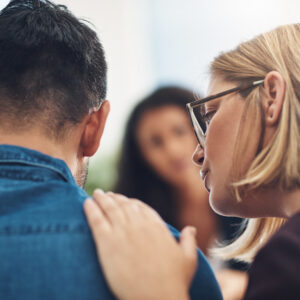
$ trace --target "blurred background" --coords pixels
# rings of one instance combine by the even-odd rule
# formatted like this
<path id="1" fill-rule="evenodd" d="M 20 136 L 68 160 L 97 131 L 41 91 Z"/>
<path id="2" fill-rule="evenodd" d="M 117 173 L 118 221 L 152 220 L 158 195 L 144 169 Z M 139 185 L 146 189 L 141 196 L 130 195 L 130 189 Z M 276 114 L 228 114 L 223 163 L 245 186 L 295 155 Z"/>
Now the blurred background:
<path id="1" fill-rule="evenodd" d="M 55 2 L 67 5 L 70 10 L 77 16 L 89 21 L 96 30 L 105 49 L 108 65 L 108 89 L 107 98 L 111 103 L 111 111 L 105 132 L 98 153 L 90 162 L 90 169 L 86 188 L 89 193 L 96 187 L 100 187 L 106 190 L 110 189 L 114 181 L 116 173 L 115 164 L 120 151 L 124 127 L 129 113 L 137 102 L 154 89 L 167 84 L 171 84 L 189 88 L 204 95 L 208 84 L 208 77 L 207 73 L 209 62 L 222 51 L 231 49 L 240 42 L 281 24 L 299 22 L 300 0 L 229 0 L 225 1 L 219 0 L 201 1 L 195 0 L 60 0 Z M 0 0 L 0 7 L 4 6 L 10 1 L 6 0 Z"/>

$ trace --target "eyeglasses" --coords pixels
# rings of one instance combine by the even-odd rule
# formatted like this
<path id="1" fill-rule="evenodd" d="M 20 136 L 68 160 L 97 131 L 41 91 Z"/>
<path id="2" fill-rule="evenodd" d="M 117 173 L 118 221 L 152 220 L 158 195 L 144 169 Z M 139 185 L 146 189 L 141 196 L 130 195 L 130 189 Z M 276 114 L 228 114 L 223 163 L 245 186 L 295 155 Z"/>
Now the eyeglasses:
<path id="1" fill-rule="evenodd" d="M 186 105 L 194 130 L 197 140 L 200 146 L 204 147 L 205 143 L 205 139 L 206 131 L 208 126 L 209 118 L 211 116 L 207 116 L 211 113 L 205 114 L 204 106 L 202 104 L 220 97 L 236 92 L 245 92 L 264 83 L 264 79 L 255 81 L 248 85 L 241 85 L 237 87 L 221 92 L 217 94 L 213 95 L 191 102 Z"/>

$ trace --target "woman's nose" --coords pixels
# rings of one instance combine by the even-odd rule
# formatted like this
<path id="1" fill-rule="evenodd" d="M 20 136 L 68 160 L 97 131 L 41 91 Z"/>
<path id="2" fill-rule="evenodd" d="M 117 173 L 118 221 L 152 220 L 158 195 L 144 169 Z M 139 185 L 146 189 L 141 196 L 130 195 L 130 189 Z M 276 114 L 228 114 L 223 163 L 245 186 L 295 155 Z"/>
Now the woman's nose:
<path id="1" fill-rule="evenodd" d="M 204 159 L 204 149 L 198 144 L 193 155 L 192 159 L 194 163 L 198 166 L 202 166 Z"/>

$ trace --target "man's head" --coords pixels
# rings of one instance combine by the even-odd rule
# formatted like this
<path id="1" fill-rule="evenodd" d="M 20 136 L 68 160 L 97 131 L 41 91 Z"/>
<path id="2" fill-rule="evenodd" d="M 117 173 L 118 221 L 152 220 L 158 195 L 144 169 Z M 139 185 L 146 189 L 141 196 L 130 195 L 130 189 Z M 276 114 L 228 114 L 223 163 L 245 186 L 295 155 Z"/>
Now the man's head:
<path id="1" fill-rule="evenodd" d="M 0 12 L 0 132 L 22 135 L 32 131 L 37 132 L 55 143 L 61 143 L 73 137 L 72 145 L 77 148 L 78 159 L 83 161 L 84 156 L 92 156 L 98 147 L 109 108 L 107 102 L 97 111 L 106 96 L 106 63 L 103 50 L 95 32 L 69 12 L 66 7 L 54 4 L 46 0 L 14 0 Z M 72 174 L 79 173 L 81 162 L 77 161 Z"/>

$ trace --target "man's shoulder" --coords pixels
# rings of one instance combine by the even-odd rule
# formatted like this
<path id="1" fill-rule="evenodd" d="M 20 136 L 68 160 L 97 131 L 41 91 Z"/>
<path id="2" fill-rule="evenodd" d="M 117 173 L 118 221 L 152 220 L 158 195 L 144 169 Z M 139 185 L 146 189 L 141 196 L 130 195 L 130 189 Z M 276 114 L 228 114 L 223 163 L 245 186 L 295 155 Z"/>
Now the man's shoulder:
<path id="1" fill-rule="evenodd" d="M 75 213 L 75 211 L 82 211 L 82 206 L 84 201 L 88 196 L 82 189 L 74 184 L 62 181 L 49 181 L 47 182 L 39 182 L 32 184 L 23 184 L 22 182 L 10 188 L 2 188 L 0 192 L 1 203 L 0 204 L 1 213 L 0 218 L 0 223 L 6 215 L 14 215 L 15 220 L 22 217 L 26 219 L 28 214 L 31 214 L 31 220 L 39 219 L 44 220 L 49 218 L 51 214 L 55 214 L 59 215 L 62 214 Z"/>
<path id="2" fill-rule="evenodd" d="M 56 248 L 58 249 L 67 247 L 71 244 L 74 248 L 74 242 L 84 238 L 86 241 L 82 247 L 91 247 L 92 238 L 83 210 L 83 203 L 87 195 L 83 190 L 76 186 L 65 182 L 42 183 L 32 187 L 28 186 L 16 188 L 14 192 L 0 192 L 0 198 L 6 199 L 0 203 L 1 214 L 0 215 L 0 238 L 6 239 L 10 246 L 16 246 L 19 242 L 22 247 L 26 244 L 33 251 L 34 247 L 47 248 Z M 78 246 L 71 252 L 75 255 Z M 26 241 L 37 241 L 31 244 Z M 58 243 L 53 241 L 57 239 L 61 241 Z M 0 252 L 5 248 L 0 248 Z M 46 242 L 48 240 L 53 242 Z"/>
<path id="3" fill-rule="evenodd" d="M 1 202 L 0 229 L 0 237 L 5 238 L 27 238 L 27 240 L 34 239 L 55 239 L 59 237 L 61 243 L 48 243 L 49 247 L 54 248 L 67 247 L 67 241 L 76 240 L 85 236 L 92 241 L 90 232 L 83 210 L 83 206 L 84 200 L 89 196 L 80 187 L 64 182 L 43 182 L 32 187 L 28 186 L 16 188 L 14 192 L 0 192 L 0 197 L 6 200 Z M 87 247 L 91 247 L 91 242 L 86 244 Z"/>
<path id="4" fill-rule="evenodd" d="M 0 298 L 9 299 L 114 299 L 105 282 L 97 257 L 93 240 L 83 212 L 82 204 L 87 195 L 81 189 L 69 184 L 42 184 L 36 189 L 28 189 L 14 193 L 10 207 L 4 207 L 0 216 L 0 255 L 2 259 L 0 274 Z M 14 197 L 22 197 L 22 193 L 24 198 L 17 199 L 14 203 Z"/>

